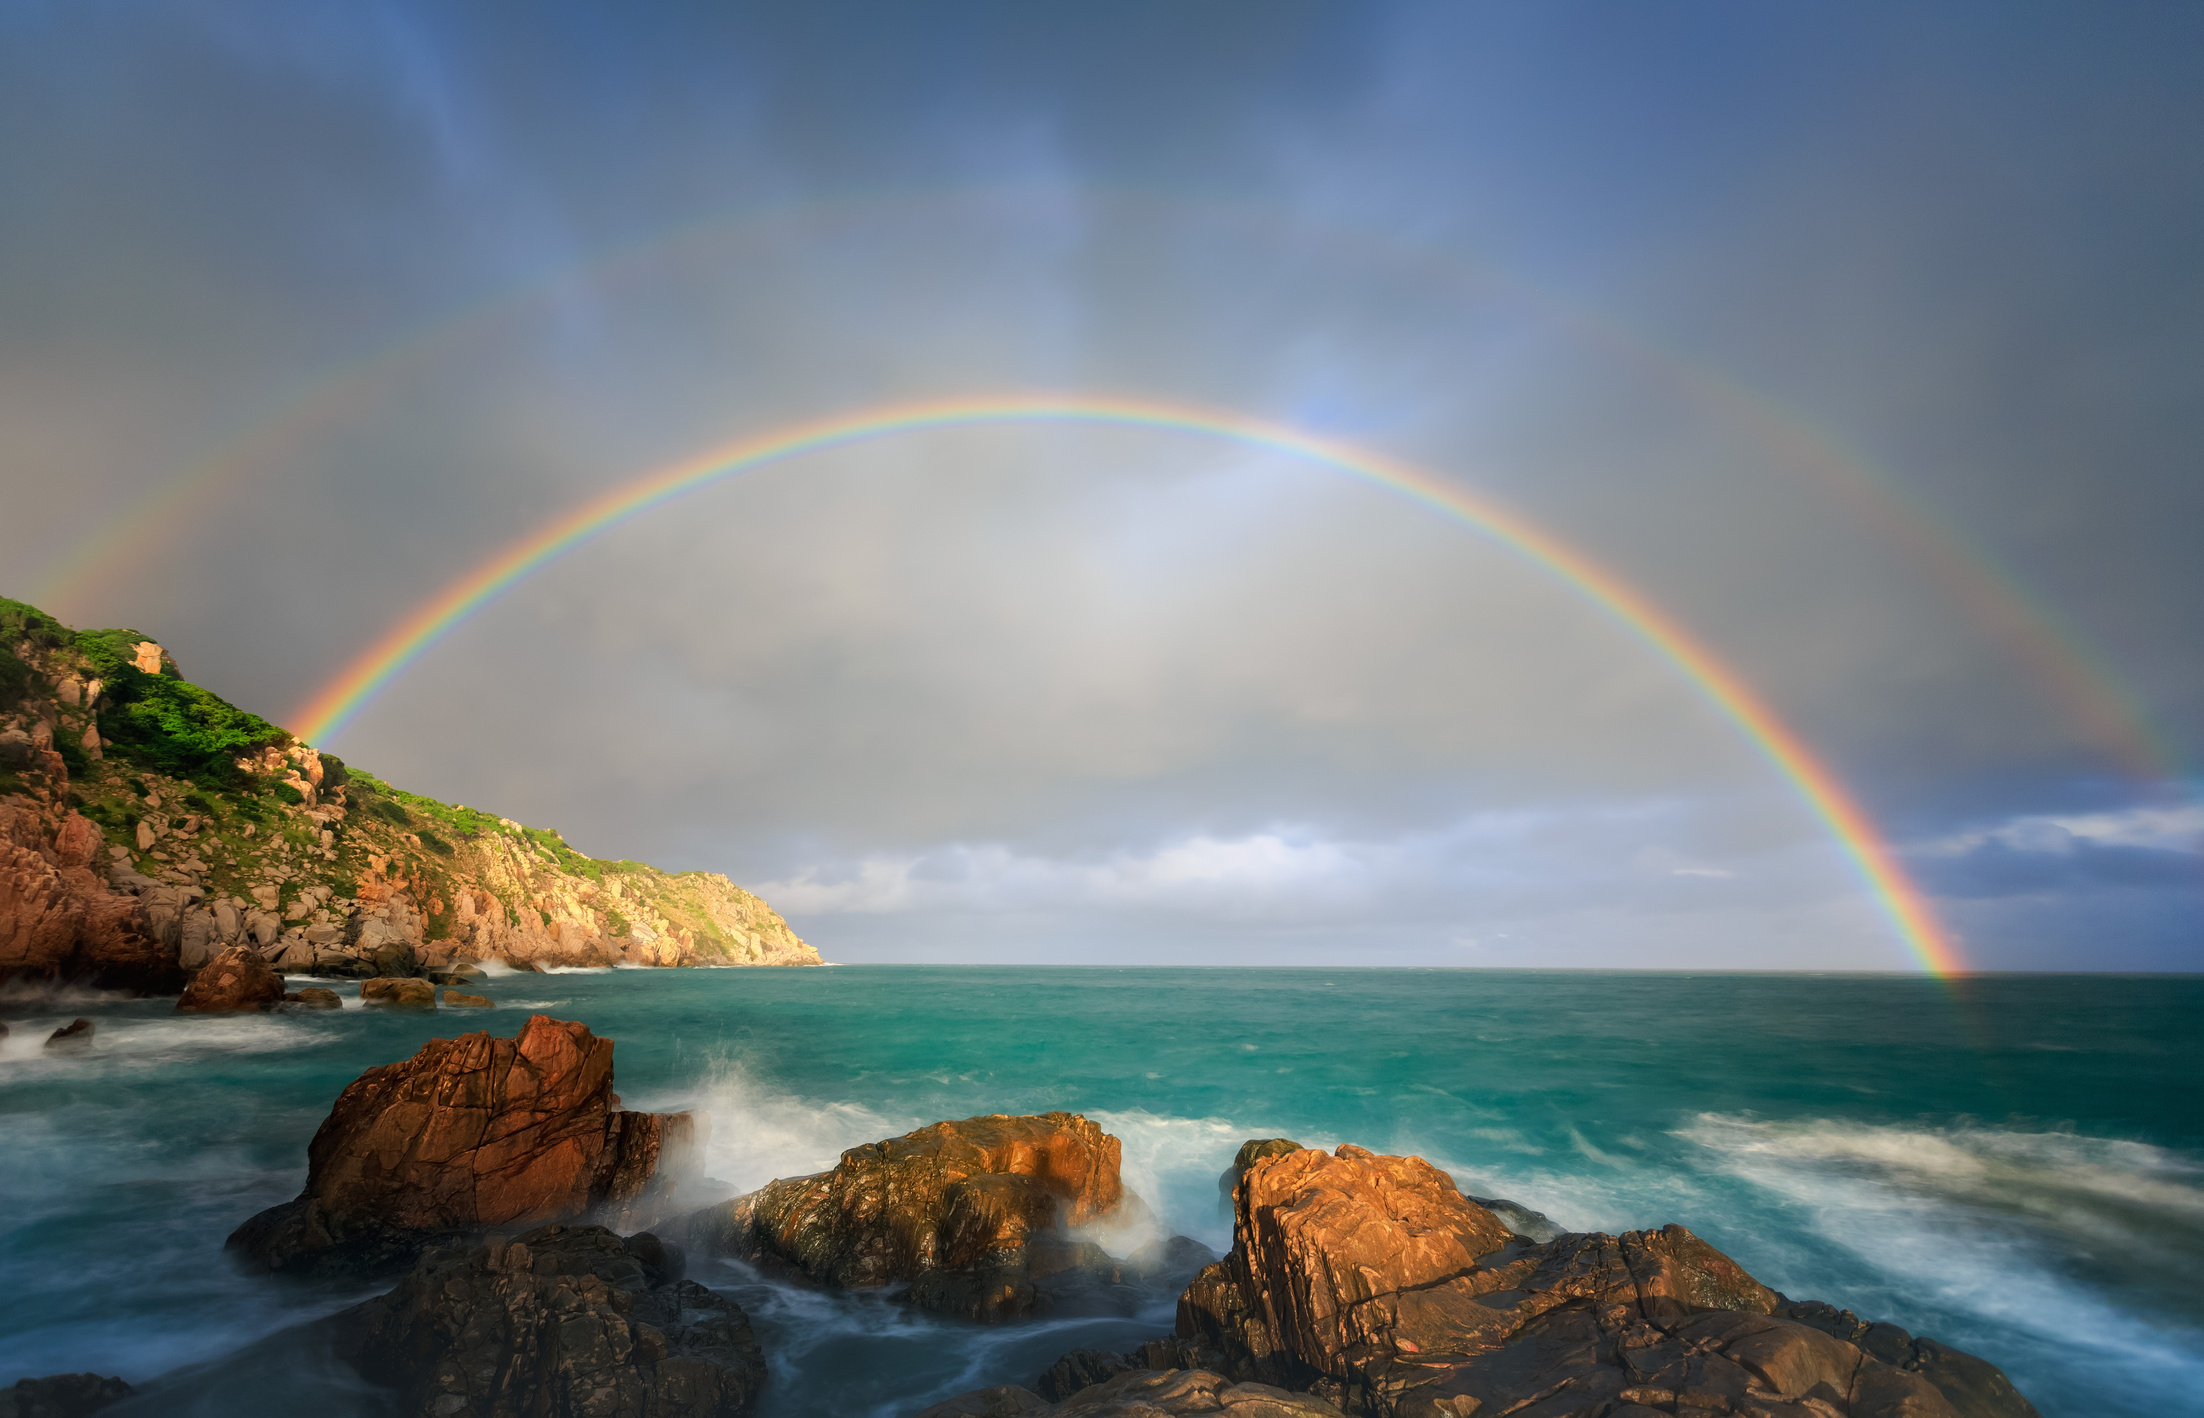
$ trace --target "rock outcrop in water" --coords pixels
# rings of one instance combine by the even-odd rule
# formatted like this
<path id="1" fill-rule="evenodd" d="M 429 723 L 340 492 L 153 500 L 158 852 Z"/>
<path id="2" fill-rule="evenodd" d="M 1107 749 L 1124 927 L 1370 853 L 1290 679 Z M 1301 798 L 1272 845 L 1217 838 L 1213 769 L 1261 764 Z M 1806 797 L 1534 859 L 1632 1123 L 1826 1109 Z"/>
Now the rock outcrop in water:
<path id="1" fill-rule="evenodd" d="M 0 599 L 0 978 L 72 980 L 150 994 L 172 994 L 225 948 L 247 946 L 280 970 L 360 977 L 433 975 L 448 981 L 475 960 L 528 965 L 808 965 L 820 959 L 765 902 L 714 873 L 666 873 L 638 862 L 589 859 L 555 833 L 398 790 L 184 680 L 173 656 L 135 630 L 73 631 L 23 603 Z"/>
<path id="2" fill-rule="evenodd" d="M 1536 1245 L 1460 1194 L 1449 1177 L 1424 1161 L 1341 1146 L 1334 1155 L 1308 1149 L 1255 1160 L 1235 1188 L 1235 1250 L 1198 1277 L 1179 1302 L 1178 1351 L 1188 1361 L 1236 1378 L 1326 1394 L 1350 1412 L 1393 1418 L 1467 1414 L 1644 1418 L 1656 1413 L 1736 1414 L 1767 1418 L 2032 1418 L 2033 1409 L 1988 1362 L 1815 1303 L 1796 1304 L 1761 1285 L 1727 1257 L 1679 1226 L 1620 1235 L 1570 1234 Z"/>
<path id="3" fill-rule="evenodd" d="M 178 1013 L 221 1013 L 269 1010 L 284 1002 L 285 993 L 283 979 L 256 952 L 242 945 L 221 951 L 191 978 L 175 1008 Z"/>
<path id="4" fill-rule="evenodd" d="M 1142 1266 L 1114 1260 L 1096 1243 L 1071 1238 L 1068 1228 L 1144 1222 L 1146 1207 L 1121 1186 L 1119 1141 L 1082 1116 L 1060 1112 L 1033 1116 L 991 1115 L 932 1125 L 898 1138 L 850 1149 L 830 1172 L 783 1180 L 685 1219 L 679 1235 L 716 1253 L 791 1267 L 817 1282 L 850 1290 L 908 1283 L 911 1302 L 924 1308 L 991 1322 L 1070 1307 L 1139 1278 Z M 1149 1256 L 1157 1272 L 1168 1269 L 1171 1258 L 1160 1249 Z"/>
<path id="5" fill-rule="evenodd" d="M 678 1275 L 679 1259 L 647 1234 L 622 1239 L 601 1226 L 548 1226 L 506 1241 L 429 1252 L 392 1293 L 375 1303 L 378 1313 L 361 1349 L 358 1367 L 369 1380 L 398 1389 L 408 1418 L 539 1418 L 540 1414 L 596 1418 L 737 1418 L 750 1410 L 767 1374 L 765 1363 L 741 1307 Z"/>
<path id="6" fill-rule="evenodd" d="M 0 1418 L 82 1418 L 134 1394 L 132 1386 L 118 1377 L 104 1377 L 90 1372 L 21 1379 L 8 1388 L 0 1388 Z"/>
<path id="7" fill-rule="evenodd" d="M 229 1237 L 228 1246 L 269 1271 L 373 1273 L 409 1263 L 427 1246 L 493 1228 L 600 1217 L 642 1225 L 670 1194 L 672 1176 L 694 1141 L 691 1115 L 623 1112 L 613 1091 L 613 1041 L 595 1037 L 585 1026 L 537 1015 L 511 1040 L 477 1032 L 426 1043 L 411 1060 L 371 1069 L 344 1090 L 309 1146 L 310 1179 L 299 1199 L 254 1216 Z"/>

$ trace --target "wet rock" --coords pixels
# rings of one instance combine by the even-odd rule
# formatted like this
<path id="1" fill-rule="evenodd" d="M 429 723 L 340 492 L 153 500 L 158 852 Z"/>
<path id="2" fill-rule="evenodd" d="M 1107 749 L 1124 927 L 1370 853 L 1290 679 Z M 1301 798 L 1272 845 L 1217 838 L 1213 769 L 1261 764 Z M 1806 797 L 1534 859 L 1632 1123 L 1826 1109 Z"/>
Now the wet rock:
<path id="1" fill-rule="evenodd" d="M 435 988 L 425 980 L 410 978 L 372 978 L 362 982 L 360 996 L 363 1004 L 408 1009 L 435 1009 Z"/>
<path id="2" fill-rule="evenodd" d="M 52 1032 L 44 1044 L 45 1049 L 63 1052 L 80 1051 L 90 1046 L 95 1033 L 94 1021 L 86 1018 L 77 1018 L 70 1024 Z"/>
<path id="3" fill-rule="evenodd" d="M 1137 1358 L 1089 1348 L 1071 1350 L 1058 1358 L 1034 1383 L 1033 1389 L 1041 1398 L 1055 1402 L 1128 1371 L 1148 1367 Z"/>
<path id="4" fill-rule="evenodd" d="M 384 1300 L 358 1360 L 363 1376 L 400 1391 L 404 1412 L 424 1418 L 531 1418 L 546 1414 L 590 1415 L 594 1418 L 734 1418 L 751 1410 L 767 1370 L 745 1313 L 735 1303 L 678 1276 L 678 1258 L 649 1234 L 622 1239 L 606 1228 L 547 1226 L 512 1240 L 430 1252 Z"/>
<path id="5" fill-rule="evenodd" d="M 452 989 L 445 989 L 442 1002 L 449 1007 L 487 1008 L 492 1006 L 492 1001 L 484 996 L 468 994 Z"/>
<path id="6" fill-rule="evenodd" d="M 370 1069 L 343 1091 L 309 1147 L 310 1178 L 299 1199 L 255 1215 L 230 1236 L 227 1245 L 253 1265 L 271 1270 L 339 1275 L 385 1272 L 411 1263 L 426 1247 L 493 1228 L 596 1218 L 640 1226 L 662 1209 L 693 1148 L 691 1115 L 620 1111 L 613 1089 L 613 1044 L 582 1026 L 537 1015 L 511 1040 L 479 1032 L 430 1041 L 410 1060 Z"/>
<path id="7" fill-rule="evenodd" d="M 1158 1418 L 1162 1415 L 1221 1414 L 1229 1418 L 1341 1418 L 1341 1409 L 1324 1397 L 1309 1392 L 1293 1392 L 1260 1383 L 1236 1383 L 1221 1374 L 1197 1369 L 1134 1369 L 1121 1372 L 1051 1403 L 1030 1390 L 1006 1386 L 966 1393 L 923 1410 L 914 1418 L 1037 1418 Z"/>
<path id="8" fill-rule="evenodd" d="M 1054 1413 L 1054 1405 L 1028 1389 L 1011 1385 L 998 1385 L 961 1394 L 921 1410 L 914 1418 L 1024 1418 L 1028 1416 Z"/>
<path id="9" fill-rule="evenodd" d="M 695 1214 L 682 1223 L 684 1238 L 712 1251 L 790 1267 L 829 1287 L 857 1289 L 908 1283 L 910 1301 L 924 1308 L 991 1322 L 1026 1315 L 1074 1300 L 1108 1302 L 1124 1281 L 1123 1269 L 1096 1245 L 1067 1235 L 1067 1228 L 1118 1222 L 1146 1209 L 1121 1186 L 1119 1141 L 1082 1116 L 1059 1112 L 1033 1116 L 992 1115 L 939 1123 L 898 1138 L 848 1150 L 831 1172 L 773 1182 L 756 1192 Z"/>
<path id="10" fill-rule="evenodd" d="M 133 1387 L 118 1377 L 103 1377 L 90 1372 L 21 1379 L 10 1388 L 0 1389 L 0 1418 L 81 1418 L 133 1394 Z"/>
<path id="11" fill-rule="evenodd" d="M 284 995 L 285 1001 L 301 1008 L 312 1010 L 333 1010 L 342 1008 L 342 1000 L 334 991 L 324 988 L 308 988 Z"/>
<path id="12" fill-rule="evenodd" d="M 1385 1157 L 1345 1145 L 1334 1154 L 1300 1151 L 1257 1160 L 1235 1190 L 1235 1250 L 1196 1277 L 1180 1300 L 1177 1335 L 1182 1353 L 1233 1377 L 1334 1394 L 1350 1410 L 1380 1418 L 1427 1418 L 1473 1413 L 1744 1413 L 1792 1418 L 2030 1418 L 2034 1411 L 1988 1363 L 1818 1305 L 1798 1305 L 1761 1285 L 1728 1257 L 1680 1226 L 1610 1235 L 1568 1234 L 1537 1244 L 1455 1190 L 1450 1178 L 1417 1158 Z"/>
<path id="13" fill-rule="evenodd" d="M 282 978 L 252 948 L 240 945 L 224 949 L 194 975 L 175 1008 L 178 1013 L 214 1013 L 266 1010 L 280 1003 L 285 995 Z"/>

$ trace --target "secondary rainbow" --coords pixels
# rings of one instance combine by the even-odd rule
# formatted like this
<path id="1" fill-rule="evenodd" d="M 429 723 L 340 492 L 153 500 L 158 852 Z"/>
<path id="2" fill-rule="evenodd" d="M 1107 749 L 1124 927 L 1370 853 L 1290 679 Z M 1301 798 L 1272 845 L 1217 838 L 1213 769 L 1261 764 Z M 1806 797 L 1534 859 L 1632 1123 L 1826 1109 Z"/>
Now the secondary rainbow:
<path id="1" fill-rule="evenodd" d="M 1517 514 L 1409 465 L 1291 428 L 1227 413 L 1145 400 L 1080 397 L 1008 397 L 877 406 L 728 443 L 618 486 L 547 523 L 455 580 L 410 613 L 323 687 L 293 718 L 302 739 L 322 742 L 339 733 L 386 685 L 451 630 L 513 585 L 569 549 L 682 495 L 741 472 L 835 447 L 932 430 L 1027 423 L 1083 423 L 1164 430 L 1225 439 L 1286 454 L 1393 491 L 1481 532 L 1559 577 L 1678 667 L 1791 783 L 1839 842 L 1911 954 L 1929 971 L 1942 977 L 1965 968 L 1958 951 L 1869 818 L 1838 778 L 1735 670 L 1642 593 L 1579 551 Z"/>

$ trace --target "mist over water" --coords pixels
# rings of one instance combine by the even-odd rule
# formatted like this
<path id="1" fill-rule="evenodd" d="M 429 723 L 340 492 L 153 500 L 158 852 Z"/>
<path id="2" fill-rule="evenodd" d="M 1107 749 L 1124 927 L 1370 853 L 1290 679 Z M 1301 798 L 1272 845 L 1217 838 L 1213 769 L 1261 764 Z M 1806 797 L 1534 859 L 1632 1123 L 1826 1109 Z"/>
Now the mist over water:
<path id="1" fill-rule="evenodd" d="M 233 1019 L 175 1018 L 170 1002 L 17 992 L 0 998 L 0 1191 L 10 1202 L 0 1245 L 0 1379 L 79 1369 L 122 1374 L 146 1392 L 116 1413 L 379 1413 L 384 1399 L 285 1330 L 361 1296 L 239 1276 L 222 1260 L 221 1241 L 245 1215 L 296 1194 L 307 1143 L 337 1092 L 364 1068 L 410 1055 L 424 1039 L 482 1028 L 511 1035 L 530 1011 L 581 1020 L 617 1042 L 617 1085 L 630 1108 L 697 1107 L 711 1122 L 706 1172 L 730 1191 L 825 1167 L 846 1147 L 977 1111 L 1083 1110 L 1124 1141 L 1124 1174 L 1168 1228 L 1225 1248 L 1215 1178 L 1243 1138 L 1274 1135 L 1427 1155 L 1475 1194 L 1509 1196 L 1579 1230 L 1685 1223 L 1789 1295 L 1825 1299 L 1992 1357 L 2048 1415 L 2178 1412 L 2204 1384 L 2204 1310 L 2192 1282 L 2204 1255 L 2204 980 L 2012 977 L 1942 983 L 1910 978 L 1316 970 L 1272 971 L 850 967 L 807 971 L 610 972 L 493 980 L 497 1010 L 428 1016 L 358 1010 Z M 1121 1348 L 1169 1328 L 1171 1313 L 984 1329 L 907 1310 L 885 1297 L 794 1290 L 724 1262 L 698 1262 L 694 1273 L 750 1310 L 773 1366 L 767 1413 L 901 1414 L 983 1382 L 1029 1382 L 1060 1352 L 1080 1344 Z M 49 1056 L 44 1035 L 80 1015 L 98 1026 L 89 1051 Z"/>

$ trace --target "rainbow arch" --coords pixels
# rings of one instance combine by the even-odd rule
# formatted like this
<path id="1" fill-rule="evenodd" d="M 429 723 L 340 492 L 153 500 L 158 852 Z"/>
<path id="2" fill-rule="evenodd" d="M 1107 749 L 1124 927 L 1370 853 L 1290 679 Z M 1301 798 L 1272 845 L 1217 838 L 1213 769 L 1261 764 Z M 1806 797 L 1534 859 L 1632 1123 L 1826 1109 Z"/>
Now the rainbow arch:
<path id="1" fill-rule="evenodd" d="M 1646 596 L 1580 551 L 1509 510 L 1407 464 L 1280 425 L 1221 412 L 1146 400 L 1056 396 L 1014 396 L 876 406 L 736 440 L 635 478 L 576 507 L 509 545 L 420 604 L 316 692 L 292 717 L 299 736 L 313 742 L 337 736 L 385 686 L 458 625 L 519 581 L 568 550 L 688 492 L 745 471 L 835 447 L 932 430 L 998 425 L 1069 422 L 1164 430 L 1225 439 L 1294 457 L 1392 491 L 1491 537 L 1565 582 L 1680 669 L 1790 783 L 1833 834 L 1909 951 L 1929 973 L 1944 977 L 1965 969 L 1959 952 L 1866 813 L 1838 778 L 1738 673 Z"/>

